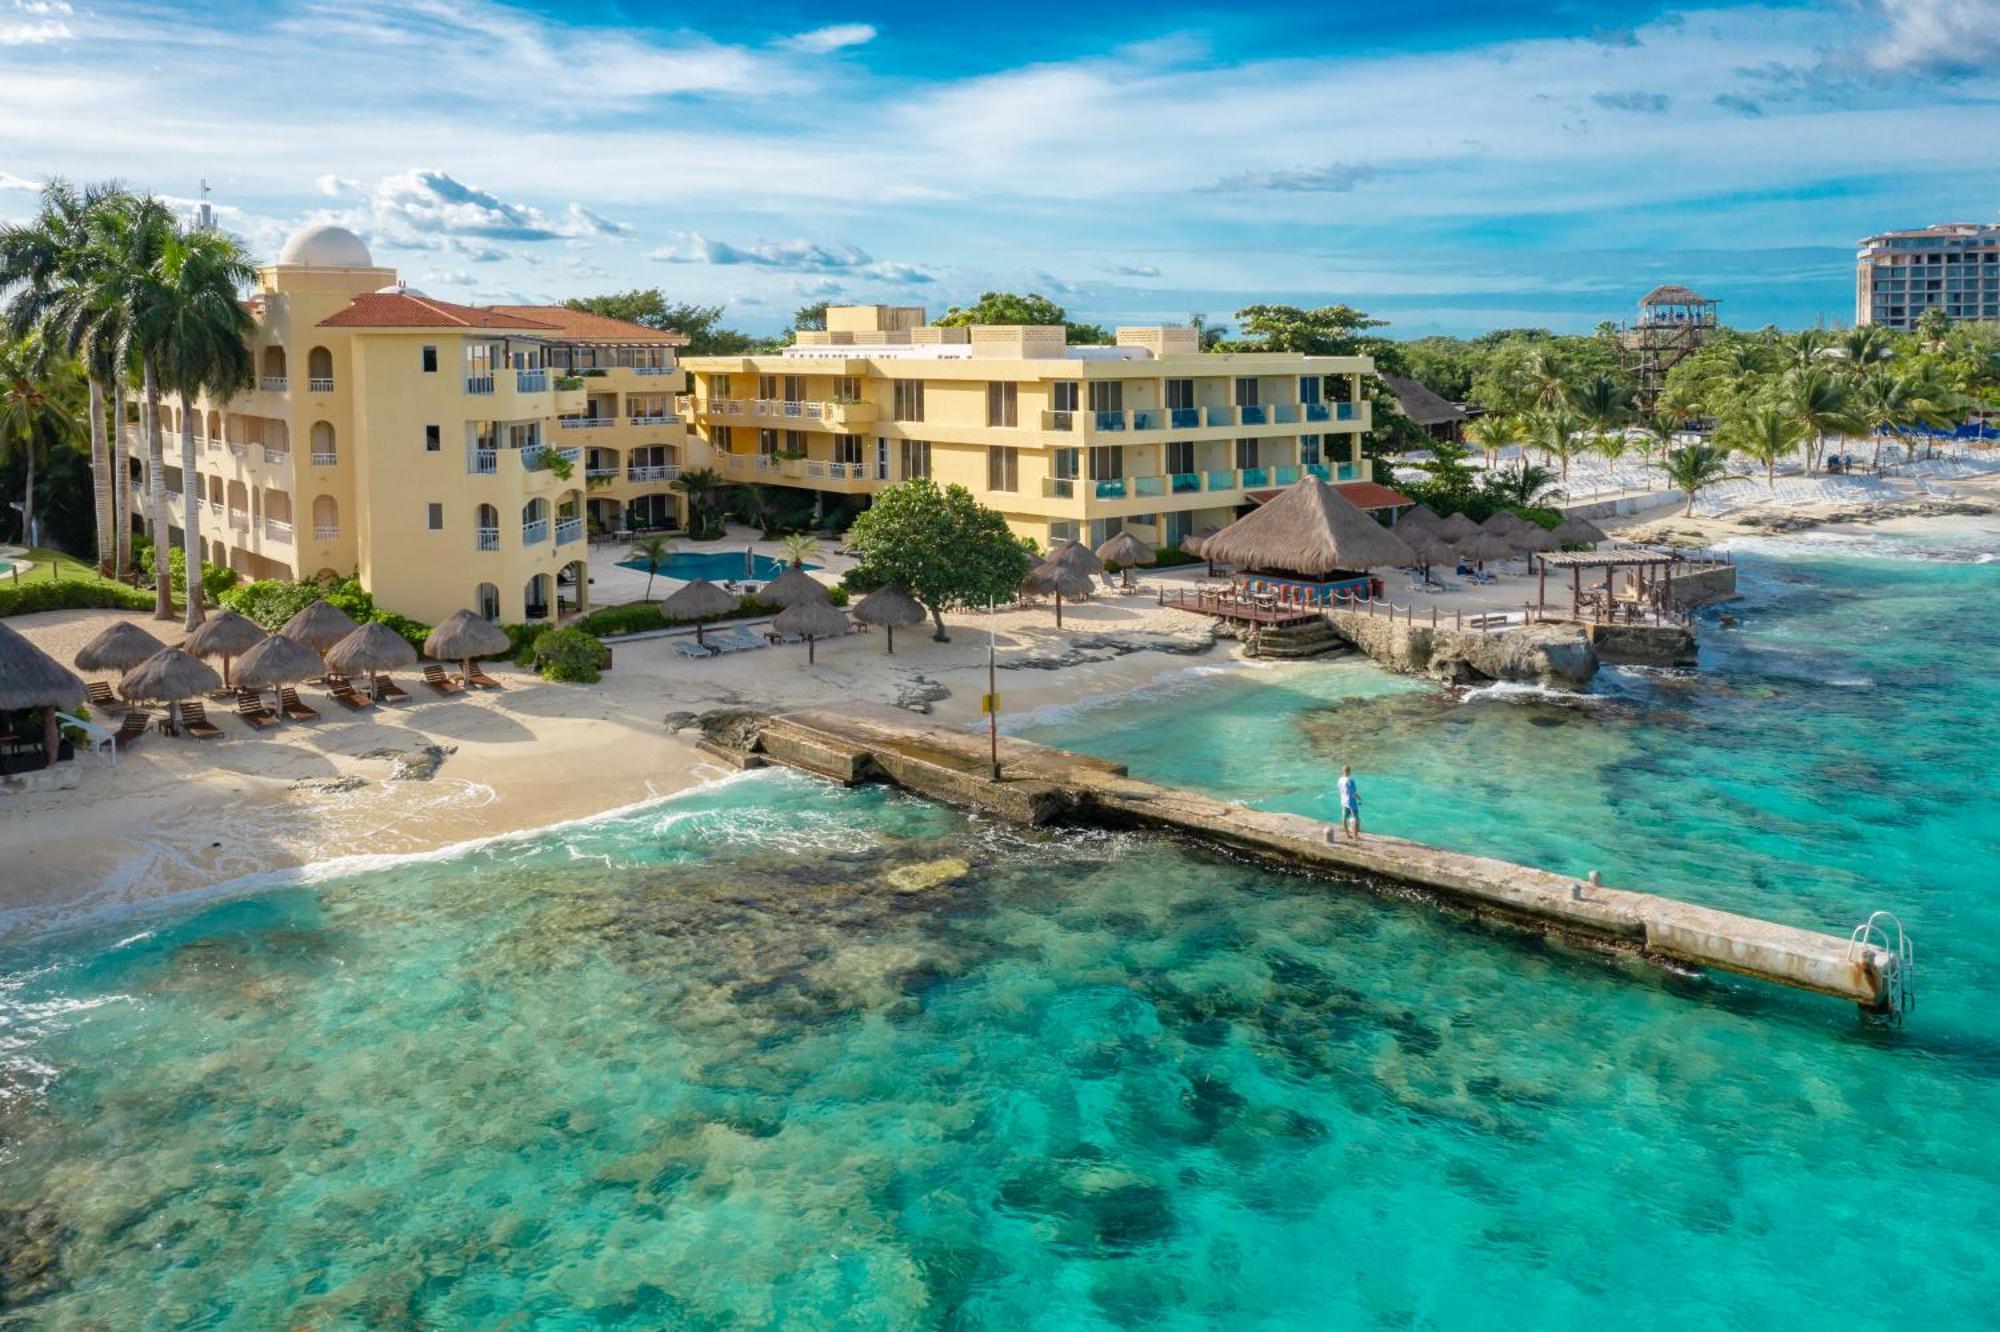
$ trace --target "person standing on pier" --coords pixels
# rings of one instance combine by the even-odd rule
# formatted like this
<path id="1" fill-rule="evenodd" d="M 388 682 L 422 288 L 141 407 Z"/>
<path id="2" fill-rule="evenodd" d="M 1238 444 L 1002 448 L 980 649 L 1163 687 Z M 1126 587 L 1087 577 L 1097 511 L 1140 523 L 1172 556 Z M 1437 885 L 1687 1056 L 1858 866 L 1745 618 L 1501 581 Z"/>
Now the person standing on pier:
<path id="1" fill-rule="evenodd" d="M 1352 774 L 1351 766 L 1343 766 L 1337 789 L 1340 807 L 1340 833 L 1350 840 L 1358 841 L 1361 833 L 1360 802 L 1358 787 Z"/>

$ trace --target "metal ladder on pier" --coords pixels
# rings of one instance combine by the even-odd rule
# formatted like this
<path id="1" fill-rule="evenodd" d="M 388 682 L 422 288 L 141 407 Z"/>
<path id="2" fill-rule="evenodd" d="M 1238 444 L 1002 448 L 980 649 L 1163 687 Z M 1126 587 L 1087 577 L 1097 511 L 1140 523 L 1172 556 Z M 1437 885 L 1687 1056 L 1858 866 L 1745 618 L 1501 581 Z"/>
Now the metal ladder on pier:
<path id="1" fill-rule="evenodd" d="M 1899 1023 L 1916 1007 L 1914 980 L 1914 947 L 1896 916 L 1889 911 L 1876 911 L 1851 932 L 1848 954 L 1850 960 L 1859 960 L 1863 949 L 1873 948 L 1887 955 L 1889 960 L 1884 977 L 1883 1011 L 1893 1014 Z"/>

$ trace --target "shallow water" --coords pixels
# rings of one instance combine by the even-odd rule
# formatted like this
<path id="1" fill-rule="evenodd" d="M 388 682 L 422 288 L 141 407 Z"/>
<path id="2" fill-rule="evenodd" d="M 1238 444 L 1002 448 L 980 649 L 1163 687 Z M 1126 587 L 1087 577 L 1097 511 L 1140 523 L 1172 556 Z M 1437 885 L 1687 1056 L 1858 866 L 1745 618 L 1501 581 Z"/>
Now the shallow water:
<path id="1" fill-rule="evenodd" d="M 2000 1044 L 1994 1032 L 1996 808 L 1982 786 L 2000 694 L 1992 629 L 1945 615 L 1953 597 L 1991 596 L 2000 568 L 1787 550 L 1748 563 L 1741 627 L 1707 633 L 1712 671 L 1697 681 L 1622 675 L 1584 705 L 1493 694 L 1462 704 L 1364 670 L 1180 676 L 1178 696 L 1070 715 L 1043 735 L 1286 808 L 1314 809 L 1337 763 L 1355 762 L 1376 824 L 1842 930 L 1874 905 L 1901 909 L 1922 947 L 1922 1008 L 1900 1033 L 1829 1002 L 1725 980 L 1689 980 L 1486 931 L 1395 900 L 1268 872 L 1152 838 L 1012 832 L 877 790 L 844 792 L 786 774 L 740 779 L 605 821 L 10 948 L 0 961 L 0 1305 L 26 1326 L 1509 1328 L 1666 1323 L 1810 1325 L 1893 1314 L 1937 1329 L 1990 1326 L 2000 1204 Z M 1890 637 L 1924 626 L 1948 638 L 1924 648 Z"/>

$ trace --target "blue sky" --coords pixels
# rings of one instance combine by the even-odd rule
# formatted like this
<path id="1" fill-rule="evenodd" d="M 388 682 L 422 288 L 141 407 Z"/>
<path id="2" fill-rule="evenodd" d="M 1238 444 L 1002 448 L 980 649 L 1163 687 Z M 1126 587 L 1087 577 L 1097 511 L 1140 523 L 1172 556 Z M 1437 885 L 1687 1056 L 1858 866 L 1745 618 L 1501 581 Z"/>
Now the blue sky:
<path id="1" fill-rule="evenodd" d="M 1537 323 L 1577 331 L 1626 314 L 1643 290 L 1668 279 L 1700 287 L 1739 325 L 1849 319 L 1854 241 L 1882 228 L 2000 216 L 2000 0 L 1838 0 L 1796 5 L 1435 4 L 985 6 L 745 4 L 706 13 L 647 4 L 513 5 L 483 0 L 350 0 L 201 6 L 0 0 L 0 219 L 26 215 L 40 179 L 116 177 L 182 199 L 208 178 L 227 224 L 267 257 L 299 223 L 329 219 L 353 227 L 415 286 L 457 300 L 540 300 L 637 285 L 729 306 L 732 324 L 769 330 L 809 300 L 886 300 L 940 308 L 989 288 L 1036 289 L 1101 322 L 1223 316 L 1251 301 L 1349 302 L 1391 319 L 1399 336 Z"/>

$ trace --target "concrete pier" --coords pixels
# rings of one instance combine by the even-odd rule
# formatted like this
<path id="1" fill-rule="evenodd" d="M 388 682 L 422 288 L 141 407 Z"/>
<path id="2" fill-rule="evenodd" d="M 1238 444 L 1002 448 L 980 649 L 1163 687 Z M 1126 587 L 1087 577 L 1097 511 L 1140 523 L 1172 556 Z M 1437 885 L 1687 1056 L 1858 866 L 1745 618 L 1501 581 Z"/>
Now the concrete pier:
<path id="1" fill-rule="evenodd" d="M 886 708 L 857 704 L 841 709 L 784 712 L 722 711 L 703 716 L 704 747 L 742 765 L 776 762 L 848 784 L 885 780 L 913 793 L 1032 825 L 1063 823 L 1170 831 L 1258 860 L 1345 880 L 1385 880 L 1418 888 L 1443 905 L 1604 951 L 1723 970 L 1884 1010 L 1898 989 L 1897 956 L 1881 948 L 1642 892 L 1593 884 L 1538 869 L 1371 833 L 1358 843 L 1328 840 L 1329 824 L 1300 816 L 1252 810 L 1200 794 L 1132 778 L 1120 764 L 1006 737 L 999 742 L 1000 780 L 991 776 L 987 737 Z"/>

